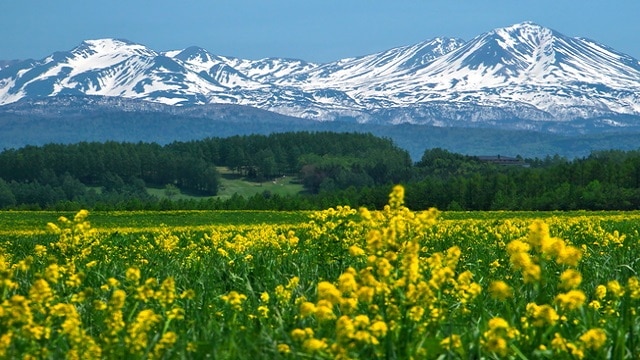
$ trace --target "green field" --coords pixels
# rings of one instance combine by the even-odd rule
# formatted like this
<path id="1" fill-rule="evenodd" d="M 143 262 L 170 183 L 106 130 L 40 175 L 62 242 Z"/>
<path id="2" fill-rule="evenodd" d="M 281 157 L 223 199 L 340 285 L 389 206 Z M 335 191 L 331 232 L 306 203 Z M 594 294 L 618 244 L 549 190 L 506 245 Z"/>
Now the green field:
<path id="1" fill-rule="evenodd" d="M 221 184 L 218 196 L 223 200 L 228 198 L 237 193 L 239 195 L 246 197 L 250 197 L 258 193 L 268 192 L 272 194 L 285 195 L 294 195 L 304 191 L 303 187 L 295 177 L 291 176 L 284 176 L 276 178 L 263 182 L 256 182 L 250 181 L 238 174 L 224 167 L 217 168 L 221 176 Z"/>
<path id="2" fill-rule="evenodd" d="M 174 228 L 203 227 L 212 227 L 230 225 L 253 225 L 266 224 L 270 225 L 287 224 L 299 224 L 307 221 L 310 212 L 262 211 L 115 211 L 113 212 L 92 212 L 89 221 L 93 228 L 103 231 L 116 231 L 123 228 L 134 229 L 141 231 L 149 231 L 164 225 Z M 44 232 L 48 222 L 56 222 L 60 216 L 73 217 L 75 213 L 69 212 L 37 211 L 0 211 L 0 234 L 5 234 L 17 232 Z"/>
<path id="3" fill-rule="evenodd" d="M 108 231 L 123 228 L 146 230 L 154 229 L 162 224 L 172 227 L 211 227 L 227 225 L 292 224 L 300 224 L 309 220 L 310 211 L 286 211 L 222 210 L 210 211 L 206 210 L 179 210 L 175 211 L 92 211 L 89 220 L 93 228 Z M 615 211 L 576 211 L 568 212 L 552 211 L 548 212 L 536 211 L 518 211 L 466 212 L 446 211 L 439 214 L 440 220 L 465 221 L 473 219 L 488 221 L 520 220 L 526 219 L 571 218 L 585 217 L 590 218 L 605 217 L 611 219 L 616 218 L 618 222 L 635 221 L 640 215 L 640 211 L 631 212 Z M 45 231 L 47 223 L 56 221 L 60 216 L 73 217 L 74 212 L 38 211 L 0 211 L 0 234 L 18 231 L 27 232 Z"/>
<path id="4" fill-rule="evenodd" d="M 220 185 L 218 195 L 214 197 L 223 200 L 229 199 L 235 194 L 248 198 L 257 194 L 295 195 L 304 191 L 304 188 L 294 176 L 283 176 L 262 182 L 251 181 L 240 174 L 225 167 L 217 167 L 220 177 Z M 203 199 L 203 196 L 197 196 L 180 192 L 170 197 L 173 200 Z M 151 187 L 147 189 L 148 193 L 159 198 L 164 198 L 168 197 L 164 188 L 155 188 Z"/>
<path id="5" fill-rule="evenodd" d="M 391 195 L 385 211 L 358 211 L 344 206 L 316 212 L 232 211 L 113 212 L 80 213 L 34 212 L 0 212 L 0 358 L 157 359 L 500 359 L 634 359 L 640 351 L 640 278 L 640 213 L 574 212 L 460 212 L 412 211 L 402 206 L 403 190 L 397 187 Z"/>

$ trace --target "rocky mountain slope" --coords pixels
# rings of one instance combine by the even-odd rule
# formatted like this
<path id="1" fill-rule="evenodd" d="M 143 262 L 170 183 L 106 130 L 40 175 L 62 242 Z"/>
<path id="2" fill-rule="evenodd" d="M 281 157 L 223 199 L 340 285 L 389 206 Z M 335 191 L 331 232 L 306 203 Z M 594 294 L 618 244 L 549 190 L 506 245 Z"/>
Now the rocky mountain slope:
<path id="1" fill-rule="evenodd" d="M 640 61 L 589 39 L 568 37 L 554 30 L 529 22 L 488 31 L 468 41 L 451 38 L 438 38 L 413 45 L 399 47 L 378 53 L 320 64 L 294 59 L 273 58 L 250 60 L 217 55 L 199 47 L 190 47 L 182 50 L 159 52 L 140 44 L 114 39 L 87 40 L 71 51 L 57 52 L 44 59 L 2 63 L 0 67 L 0 106 L 0 111 L 12 111 L 11 104 L 37 99 L 66 96 L 103 96 L 144 101 L 126 102 L 128 109 L 149 107 L 146 102 L 185 107 L 210 104 L 228 104 L 248 106 L 293 117 L 324 121 L 341 120 L 380 124 L 425 124 L 438 126 L 491 127 L 568 132 L 590 132 L 640 126 Z"/>

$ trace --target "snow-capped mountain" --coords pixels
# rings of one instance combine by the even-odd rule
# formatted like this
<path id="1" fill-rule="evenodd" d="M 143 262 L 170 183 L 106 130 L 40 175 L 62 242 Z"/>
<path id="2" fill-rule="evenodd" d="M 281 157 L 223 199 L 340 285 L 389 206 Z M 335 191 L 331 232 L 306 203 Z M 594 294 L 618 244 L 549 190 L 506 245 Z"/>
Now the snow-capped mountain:
<path id="1" fill-rule="evenodd" d="M 529 105 L 542 112 L 539 119 L 556 120 L 567 120 L 619 113 L 640 115 L 640 61 L 587 39 L 565 37 L 557 32 L 532 23 L 524 23 L 505 28 L 497 29 L 477 37 L 455 50 L 441 57 L 419 70 L 384 83 L 390 90 L 385 95 L 394 100 L 398 106 L 408 106 L 412 104 L 440 102 L 474 104 L 504 108 L 510 107 L 508 103 Z M 398 97 L 393 94 L 409 94 L 413 95 Z"/>
<path id="2" fill-rule="evenodd" d="M 142 100 L 171 105 L 233 104 L 250 106 L 286 115 L 317 120 L 349 119 L 361 122 L 477 126 L 497 126 L 528 129 L 553 128 L 550 124 L 561 122 L 583 128 L 590 118 L 592 127 L 640 125 L 640 61 L 589 39 L 567 37 L 558 32 L 530 22 L 526 22 L 486 32 L 467 42 L 453 38 L 438 38 L 413 45 L 399 47 L 378 53 L 320 64 L 294 59 L 271 58 L 252 60 L 216 55 L 198 47 L 162 52 L 155 51 L 140 44 L 114 39 L 88 40 L 69 52 L 59 52 L 39 61 L 7 62 L 0 66 L 0 106 L 21 100 L 66 95 L 94 95 Z"/>

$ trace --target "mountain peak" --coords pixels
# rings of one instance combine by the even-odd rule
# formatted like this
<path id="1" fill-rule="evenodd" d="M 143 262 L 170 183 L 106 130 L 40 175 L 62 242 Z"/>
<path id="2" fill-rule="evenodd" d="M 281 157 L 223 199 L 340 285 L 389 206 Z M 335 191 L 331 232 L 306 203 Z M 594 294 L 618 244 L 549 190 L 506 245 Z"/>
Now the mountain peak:
<path id="1" fill-rule="evenodd" d="M 524 21 L 519 23 L 518 23 L 505 27 L 507 29 L 539 29 L 546 29 L 545 27 L 539 24 L 532 21 Z"/>
<path id="2" fill-rule="evenodd" d="M 88 39 L 83 41 L 82 44 L 85 44 L 89 46 L 98 46 L 96 47 L 106 46 L 117 47 L 122 46 L 139 45 L 135 43 L 126 39 L 112 38 L 99 38 L 97 39 Z"/>
<path id="3" fill-rule="evenodd" d="M 196 61 L 204 63 L 211 61 L 213 58 L 212 54 L 205 49 L 201 47 L 195 46 L 190 46 L 181 51 L 174 56 L 177 59 L 184 61 Z"/>
<path id="4" fill-rule="evenodd" d="M 78 53 L 78 52 L 103 53 L 124 53 L 128 55 L 153 56 L 159 55 L 154 51 L 146 47 L 146 46 L 123 39 L 107 38 L 103 38 L 101 39 L 92 39 L 83 41 L 77 48 L 72 51 Z"/>
<path id="5" fill-rule="evenodd" d="M 524 22 L 505 27 L 494 29 L 485 35 L 493 36 L 496 35 L 506 39 L 509 38 L 515 38 L 515 40 L 530 41 L 536 41 L 543 38 L 548 38 L 552 36 L 561 36 L 560 34 L 549 28 L 548 28 L 529 21 Z"/>

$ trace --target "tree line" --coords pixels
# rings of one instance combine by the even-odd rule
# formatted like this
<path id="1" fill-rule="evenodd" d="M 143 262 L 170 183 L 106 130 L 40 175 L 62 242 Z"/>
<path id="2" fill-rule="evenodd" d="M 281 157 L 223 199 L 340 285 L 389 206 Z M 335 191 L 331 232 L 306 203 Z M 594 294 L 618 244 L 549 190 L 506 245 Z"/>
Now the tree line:
<path id="1" fill-rule="evenodd" d="M 85 208 L 103 210 L 130 209 L 271 209 L 282 210 L 319 209 L 337 205 L 364 206 L 380 209 L 386 203 L 390 186 L 399 183 L 405 184 L 407 205 L 415 210 L 435 206 L 444 210 L 541 210 L 610 209 L 627 210 L 640 208 L 640 151 L 597 151 L 586 157 L 569 160 L 558 156 L 520 160 L 516 165 L 506 166 L 485 161 L 477 157 L 452 153 L 439 148 L 425 150 L 420 160 L 413 163 L 408 153 L 388 139 L 361 133 L 290 132 L 267 135 L 245 135 L 159 145 L 155 143 L 89 142 L 25 147 L 0 151 L 0 209 L 72 209 Z M 247 197 L 235 195 L 225 200 L 216 197 L 221 181 L 217 167 L 226 167 L 253 181 L 266 181 L 284 175 L 296 177 L 304 186 L 304 194 L 285 196 L 266 192 Z M 170 187 L 198 197 L 184 200 L 153 196 L 147 191 L 151 187 L 161 188 Z"/>
<path id="2" fill-rule="evenodd" d="M 391 140 L 360 133 L 299 132 L 267 135 L 245 135 L 186 142 L 175 142 L 162 146 L 155 143 L 85 142 L 74 144 L 52 144 L 5 150 L 0 153 L 0 208 L 24 208 L 43 209 L 65 206 L 81 206 L 91 208 L 172 208 L 177 207 L 234 208 L 259 205 L 243 204 L 241 199 L 234 198 L 224 203 L 209 200 L 167 203 L 166 199 L 158 199 L 148 194 L 147 188 L 172 186 L 185 193 L 201 196 L 216 196 L 221 182 L 217 166 L 227 167 L 253 181 L 264 181 L 284 175 L 299 176 L 308 193 L 317 195 L 321 190 L 345 188 L 352 186 L 376 186 L 404 180 L 398 176 L 412 166 L 408 153 L 394 145 Z M 305 203 L 288 207 L 311 207 Z"/>

